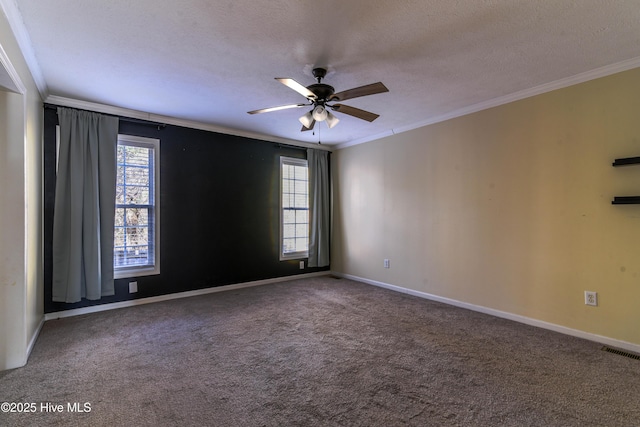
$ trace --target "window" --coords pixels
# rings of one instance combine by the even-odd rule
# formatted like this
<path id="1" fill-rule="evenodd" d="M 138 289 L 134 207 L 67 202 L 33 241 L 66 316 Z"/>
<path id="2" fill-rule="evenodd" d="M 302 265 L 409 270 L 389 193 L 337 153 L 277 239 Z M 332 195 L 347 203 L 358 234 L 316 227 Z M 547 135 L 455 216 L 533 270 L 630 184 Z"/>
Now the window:
<path id="1" fill-rule="evenodd" d="M 116 278 L 159 274 L 159 204 L 159 140 L 125 135 L 118 135 L 117 157 L 116 205 L 114 239 L 114 269 Z"/>
<path id="2" fill-rule="evenodd" d="M 282 260 L 308 257 L 309 233 L 309 202 L 308 171 L 307 160 L 281 157 L 280 161 L 281 181 L 280 240 L 281 244 L 280 259 Z"/>

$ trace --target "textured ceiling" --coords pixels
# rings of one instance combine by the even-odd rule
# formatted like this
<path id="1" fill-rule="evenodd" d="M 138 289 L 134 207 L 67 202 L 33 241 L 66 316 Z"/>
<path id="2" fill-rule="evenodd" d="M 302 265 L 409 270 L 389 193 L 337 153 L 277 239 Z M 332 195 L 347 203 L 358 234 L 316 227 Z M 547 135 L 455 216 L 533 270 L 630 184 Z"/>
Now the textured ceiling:
<path id="1" fill-rule="evenodd" d="M 40 87 L 45 96 L 65 97 L 162 115 L 279 139 L 334 144 L 370 139 L 443 117 L 489 101 L 597 69 L 640 57 L 640 5 L 637 0 L 483 0 L 321 0 L 220 1 L 198 0 L 55 0 L 13 0 L 30 40 L 37 74 L 42 76 Z M 278 82 L 273 77 L 291 77 L 306 86 L 315 82 L 310 71 L 313 66 L 327 66 L 330 72 L 325 81 L 339 91 L 381 80 L 391 92 L 349 100 L 343 103 L 382 115 L 371 123 L 335 112 L 341 121 L 333 130 L 320 123 L 316 132 L 301 132 L 298 117 L 307 111 L 303 108 L 248 116 L 250 110 L 305 101 L 302 96 Z"/>

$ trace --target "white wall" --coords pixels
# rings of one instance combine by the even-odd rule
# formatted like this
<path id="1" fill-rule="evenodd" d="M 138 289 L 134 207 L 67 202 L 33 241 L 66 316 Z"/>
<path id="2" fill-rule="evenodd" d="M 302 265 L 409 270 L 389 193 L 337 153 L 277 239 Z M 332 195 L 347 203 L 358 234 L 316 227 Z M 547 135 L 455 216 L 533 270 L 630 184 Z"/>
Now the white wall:
<path id="1" fill-rule="evenodd" d="M 0 13 L 0 53 L 3 81 L 7 81 L 7 75 L 13 84 L 9 88 L 15 92 L 0 88 L 0 313 L 0 370 L 18 367 L 26 363 L 29 351 L 34 342 L 43 319 L 42 211 L 42 132 L 43 124 L 42 101 L 4 13 Z"/>
<path id="2" fill-rule="evenodd" d="M 0 207 L 0 279 L 0 368 L 9 368 L 24 364 L 26 344 L 26 326 L 24 315 L 26 297 L 25 250 L 24 144 L 20 144 L 23 139 L 23 126 L 17 125 L 23 122 L 23 95 L 0 91 L 0 184 Z"/>

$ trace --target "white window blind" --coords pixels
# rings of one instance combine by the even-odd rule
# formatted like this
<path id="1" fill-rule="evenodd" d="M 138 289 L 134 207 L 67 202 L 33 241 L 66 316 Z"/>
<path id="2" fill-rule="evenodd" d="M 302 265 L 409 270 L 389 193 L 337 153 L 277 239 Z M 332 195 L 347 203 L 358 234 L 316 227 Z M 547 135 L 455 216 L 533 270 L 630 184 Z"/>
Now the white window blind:
<path id="1" fill-rule="evenodd" d="M 155 274 L 159 274 L 159 211 L 158 206 L 159 196 L 159 140 L 125 135 L 118 136 L 117 158 L 116 205 L 114 239 L 114 267 L 116 277 L 128 277 Z"/>
<path id="2" fill-rule="evenodd" d="M 281 247 L 280 256 L 281 260 L 289 259 L 304 258 L 308 257 L 309 233 L 309 196 L 308 169 L 306 160 L 286 157 L 281 157 L 280 163 L 281 177 L 281 206 L 280 237 Z"/>

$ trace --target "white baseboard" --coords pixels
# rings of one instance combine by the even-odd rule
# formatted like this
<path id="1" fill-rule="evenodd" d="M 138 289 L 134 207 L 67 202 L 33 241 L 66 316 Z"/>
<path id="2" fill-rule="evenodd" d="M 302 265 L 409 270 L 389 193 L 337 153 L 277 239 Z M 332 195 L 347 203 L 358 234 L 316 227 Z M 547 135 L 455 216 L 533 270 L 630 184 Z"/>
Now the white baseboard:
<path id="1" fill-rule="evenodd" d="M 151 303 L 214 293 L 269 284 L 327 275 L 331 274 L 330 271 L 319 271 L 321 272 L 308 273 L 269 279 L 260 280 L 235 284 L 195 290 L 137 299 L 105 304 L 62 311 L 49 313 L 45 314 L 44 321 L 93 313 Z"/>
<path id="2" fill-rule="evenodd" d="M 640 345 L 582 331 L 528 317 L 468 303 L 406 288 L 378 281 L 339 272 L 332 272 L 332 275 L 380 287 L 415 296 L 486 314 L 549 330 L 584 339 L 620 349 L 627 350 L 636 353 L 640 353 Z"/>
<path id="3" fill-rule="evenodd" d="M 25 364 L 26 364 L 34 347 L 35 343 L 44 324 L 45 320 L 44 314 L 41 318 L 39 323 L 28 344 L 26 353 Z"/>

